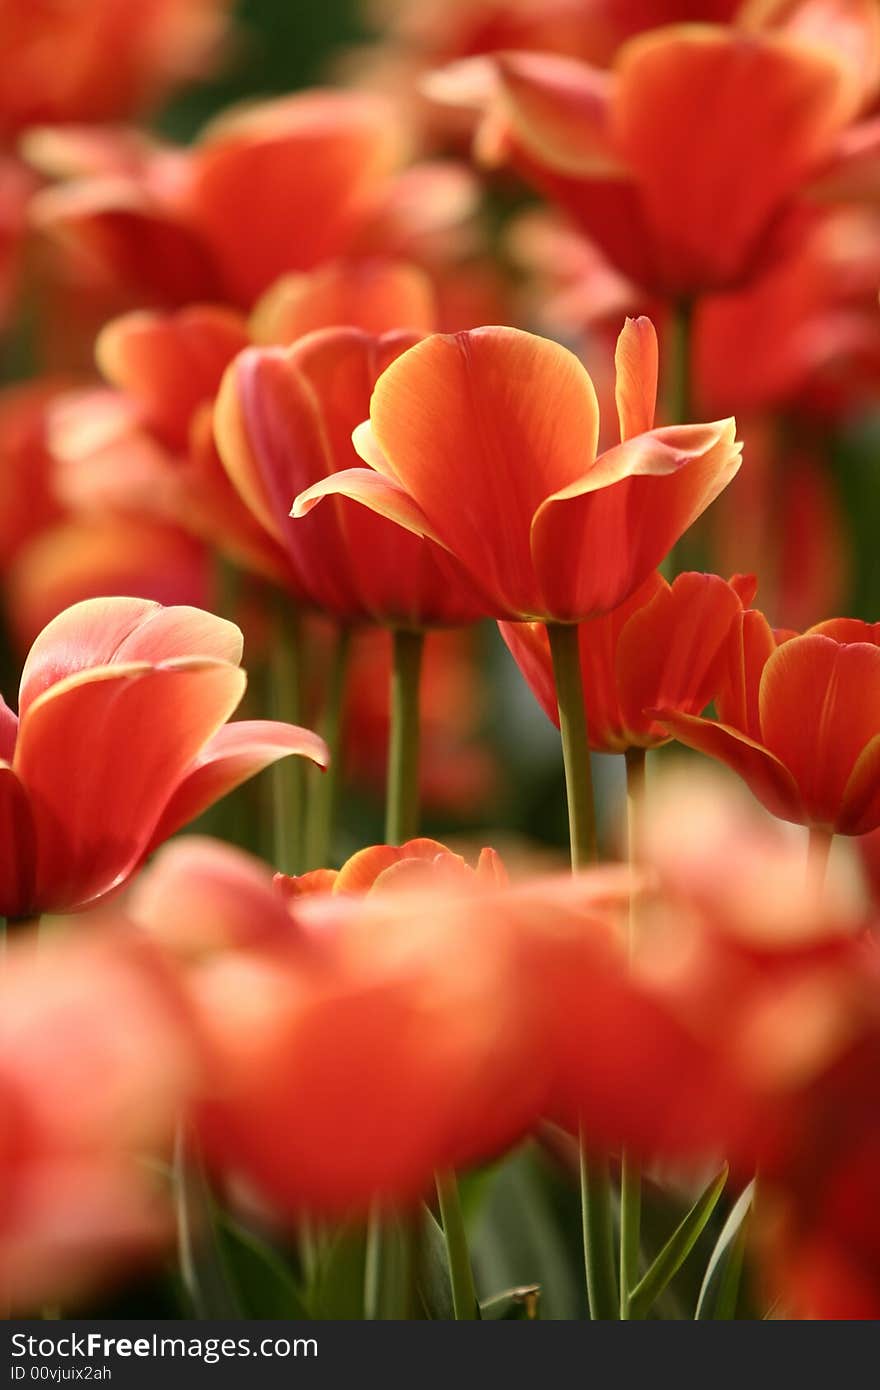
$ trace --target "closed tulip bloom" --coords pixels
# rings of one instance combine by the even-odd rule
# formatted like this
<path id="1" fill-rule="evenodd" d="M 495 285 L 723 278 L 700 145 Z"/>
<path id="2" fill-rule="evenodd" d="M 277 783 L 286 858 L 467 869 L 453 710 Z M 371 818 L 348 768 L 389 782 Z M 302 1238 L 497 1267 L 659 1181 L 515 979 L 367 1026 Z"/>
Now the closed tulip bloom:
<path id="1" fill-rule="evenodd" d="M 657 376 L 657 341 L 649 319 L 628 320 L 618 340 L 616 397 L 622 443 L 597 456 L 600 412 L 592 379 L 575 356 L 554 342 L 511 328 L 493 327 L 427 338 L 396 359 L 379 378 L 372 396 L 369 421 L 356 431 L 355 446 L 372 467 L 339 473 L 313 485 L 297 497 L 293 515 L 304 516 L 324 497 L 348 497 L 445 548 L 458 562 L 489 613 L 496 618 L 578 622 L 612 610 L 638 588 L 683 533 L 735 475 L 741 458 L 733 421 L 653 429 Z"/>
<path id="2" fill-rule="evenodd" d="M 854 619 L 833 619 L 815 626 L 802 635 L 774 632 L 761 613 L 751 609 L 736 618 L 728 638 L 725 678 L 717 699 L 718 720 L 663 709 L 655 714 L 678 740 L 723 762 L 739 774 L 768 809 L 780 818 L 832 832 L 861 836 L 880 825 L 880 649 L 877 626 Z"/>
<path id="3" fill-rule="evenodd" d="M 216 439 L 226 469 L 248 506 L 288 557 L 299 589 L 314 606 L 348 622 L 368 621 L 403 627 L 456 626 L 475 620 L 483 613 L 444 549 L 429 538 L 415 536 L 342 496 L 303 523 L 289 518 L 292 500 L 311 485 L 348 474 L 357 462 L 350 435 L 368 412 L 371 393 L 383 370 L 418 339 L 416 334 L 402 332 L 373 335 L 355 328 L 330 328 L 304 336 L 289 349 L 251 348 L 240 354 L 227 371 L 215 410 Z"/>
<path id="4" fill-rule="evenodd" d="M 247 676 L 239 667 L 243 641 L 237 626 L 199 610 L 122 597 L 87 600 L 62 612 L 39 634 L 23 666 L 17 717 L 4 703 L 0 709 L 0 782 L 4 853 L 0 878 L 0 912 L 12 918 L 81 908 L 120 887 L 154 846 L 256 772 L 286 754 L 305 755 L 320 764 L 326 763 L 326 746 L 313 732 L 282 723 L 254 721 L 226 724 L 243 696 Z"/>
<path id="5" fill-rule="evenodd" d="M 620 753 L 632 747 L 654 748 L 670 740 L 671 734 L 650 712 L 659 705 L 693 714 L 701 713 L 717 692 L 727 634 L 735 615 L 743 609 L 739 582 L 699 573 L 680 574 L 671 585 L 656 571 L 625 603 L 610 613 L 579 626 L 580 661 L 590 743 L 595 752 Z M 543 624 L 500 624 L 499 630 L 543 711 L 558 727 L 559 717 L 549 640 Z M 753 594 L 754 586 L 747 581 L 746 593 Z"/>

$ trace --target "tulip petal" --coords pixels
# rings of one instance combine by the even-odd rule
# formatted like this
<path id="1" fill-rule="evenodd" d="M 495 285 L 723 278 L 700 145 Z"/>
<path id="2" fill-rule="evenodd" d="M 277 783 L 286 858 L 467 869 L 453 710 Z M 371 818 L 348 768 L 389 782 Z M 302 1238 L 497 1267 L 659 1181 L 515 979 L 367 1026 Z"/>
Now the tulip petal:
<path id="1" fill-rule="evenodd" d="M 428 334 L 435 326 L 436 308 L 430 279 L 423 270 L 406 262 L 366 261 L 325 266 L 313 273 L 285 276 L 268 290 L 255 307 L 250 323 L 253 342 L 266 345 L 286 345 L 312 331 L 339 325 L 351 325 L 372 334 L 384 334 L 403 327 Z"/>
<path id="2" fill-rule="evenodd" d="M 789 769 L 799 787 L 809 818 L 817 824 L 835 828 L 848 782 L 859 757 L 880 730 L 880 647 L 862 642 L 844 644 L 822 634 L 812 633 L 786 641 L 766 662 L 760 685 L 760 716 L 764 743 Z"/>
<path id="3" fill-rule="evenodd" d="M 610 108 L 612 80 L 607 72 L 567 57 L 542 53 L 512 52 L 501 55 L 495 60 L 501 85 L 502 109 L 510 123 L 513 134 L 531 156 L 568 175 L 618 175 L 626 172 L 612 146 Z"/>
<path id="4" fill-rule="evenodd" d="M 723 663 L 719 688 L 716 694 L 716 705 L 720 721 L 739 729 L 756 742 L 762 742 L 759 702 L 760 682 L 764 667 L 778 645 L 778 638 L 760 610 L 749 609 L 741 615 L 735 616 L 731 627 Z"/>
<path id="5" fill-rule="evenodd" d="M 344 497 L 361 504 L 378 515 L 385 517 L 416 536 L 429 538 L 442 545 L 426 516 L 400 484 L 370 469 L 353 468 L 329 475 L 296 496 L 290 515 L 297 519 L 307 516 L 324 497 Z"/>
<path id="6" fill-rule="evenodd" d="M 635 319 L 628 318 L 618 340 L 615 353 L 615 395 L 622 442 L 653 429 L 656 408 L 659 359 L 656 331 L 650 319 L 642 316 Z"/>
<path id="7" fill-rule="evenodd" d="M 96 360 L 105 378 L 139 404 L 151 425 L 169 446 L 182 450 L 186 444 L 190 421 L 197 407 L 215 396 L 227 364 L 249 343 L 244 321 L 239 315 L 224 307 L 195 305 L 170 315 L 139 311 L 111 321 L 101 330 L 95 345 Z"/>
<path id="8" fill-rule="evenodd" d="M 153 833 L 152 846 L 157 845 L 238 786 L 281 758 L 292 755 L 305 756 L 323 769 L 329 764 L 329 753 L 324 740 L 310 730 L 278 721 L 235 721 L 223 726 L 205 744 L 173 793 Z"/>
<path id="9" fill-rule="evenodd" d="M 0 765 L 0 915 L 9 918 L 28 916 L 33 911 L 36 861 L 36 834 L 27 794 L 15 772 L 4 760 Z"/>
<path id="10" fill-rule="evenodd" d="M 660 562 L 683 533 L 725 487 L 739 468 L 741 446 L 735 441 L 735 421 L 729 420 L 712 424 L 668 427 L 638 436 L 603 454 L 585 475 L 546 499 L 536 512 L 531 530 L 531 547 L 545 614 L 557 620 L 578 621 L 610 611 L 624 601 Z"/>
<path id="11" fill-rule="evenodd" d="M 22 674 L 19 706 L 22 720 L 33 701 L 52 685 L 76 673 L 117 663 L 144 662 L 155 663 L 182 657 L 202 657 L 239 665 L 243 642 L 241 631 L 232 623 L 203 610 L 185 606 L 163 606 L 147 599 L 113 597 L 82 600 L 61 612 L 40 633 L 29 652 Z"/>
<path id="12" fill-rule="evenodd" d="M 686 746 L 724 763 L 743 779 L 757 798 L 773 815 L 800 824 L 805 822 L 805 810 L 795 781 L 785 766 L 767 749 L 730 726 L 707 719 L 670 710 L 656 709 L 649 714 L 668 729 L 671 736 Z"/>
<path id="13" fill-rule="evenodd" d="M 132 917 L 174 951 L 186 955 L 273 942 L 288 946 L 295 940 L 295 929 L 284 898 L 274 887 L 266 865 L 233 846 L 199 836 L 186 836 L 165 847 L 148 869 L 138 877 L 128 901 Z"/>
<path id="14" fill-rule="evenodd" d="M 40 911 L 79 907 L 119 886 L 142 860 L 161 814 L 206 741 L 223 725 L 241 699 L 246 681 L 243 671 L 229 663 L 198 659 L 183 659 L 158 667 L 135 663 L 80 672 L 53 685 L 30 704 L 21 722 L 14 767 L 30 798 L 37 834 L 38 854 L 35 902 Z"/>
<path id="15" fill-rule="evenodd" d="M 646 214 L 660 243 L 668 288 L 684 290 L 696 284 L 721 287 L 742 278 L 764 248 L 767 232 L 784 201 L 800 187 L 806 174 L 826 157 L 850 112 L 852 78 L 832 55 L 771 35 L 742 35 L 731 29 L 695 25 L 646 33 L 625 46 L 618 61 L 613 123 L 616 148 L 637 179 Z"/>
<path id="16" fill-rule="evenodd" d="M 617 685 L 622 713 L 628 730 L 652 743 L 661 732 L 644 712 L 650 708 L 675 709 L 682 713 L 699 715 L 716 694 L 725 639 L 740 608 L 740 600 L 730 585 L 714 574 L 687 573 L 678 576 L 671 587 L 660 589 L 652 600 L 632 615 L 621 631 L 616 652 Z"/>
<path id="17" fill-rule="evenodd" d="M 583 476 L 594 460 L 598 436 L 598 404 L 592 382 L 577 358 L 559 345 L 515 329 L 488 327 L 447 336 L 438 334 L 416 345 L 390 365 L 377 382 L 371 406 L 372 433 L 396 478 L 430 522 L 434 536 L 453 553 L 475 583 L 494 597 L 498 617 L 534 615 L 536 598 L 529 547 L 531 518 L 545 497 Z"/>
<path id="18" fill-rule="evenodd" d="M 2 696 L 0 696 L 0 759 L 7 762 L 11 762 L 14 752 L 17 738 L 19 721 L 17 716 L 8 706 Z"/>
<path id="19" fill-rule="evenodd" d="M 859 755 L 846 785 L 836 827 L 838 833 L 860 836 L 868 834 L 880 825 L 880 734 L 873 737 Z"/>

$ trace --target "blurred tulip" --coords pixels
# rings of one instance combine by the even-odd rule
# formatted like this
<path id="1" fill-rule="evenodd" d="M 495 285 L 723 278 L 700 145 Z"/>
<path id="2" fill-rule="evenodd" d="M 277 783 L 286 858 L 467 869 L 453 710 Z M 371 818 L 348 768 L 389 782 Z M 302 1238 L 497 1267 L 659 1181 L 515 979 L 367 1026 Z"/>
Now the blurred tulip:
<path id="1" fill-rule="evenodd" d="M 281 275 L 306 272 L 331 262 L 381 257 L 415 259 L 430 267 L 458 261 L 474 250 L 469 230 L 479 200 L 479 185 L 467 169 L 441 162 L 402 168 L 406 149 L 386 100 L 358 93 L 315 89 L 226 113 L 209 125 L 191 148 L 126 146 L 127 164 L 117 159 L 108 169 L 105 150 L 87 146 L 78 134 L 32 132 L 26 148 L 34 164 L 50 174 L 72 180 L 44 190 L 33 203 L 33 221 L 53 247 L 59 274 L 69 279 L 86 267 L 118 296 L 120 307 L 172 308 L 195 302 L 218 302 L 248 309 Z M 259 219 L 250 214 L 256 201 L 262 206 Z"/>
<path id="2" fill-rule="evenodd" d="M 870 91 L 864 64 L 875 65 L 880 43 L 875 12 L 868 3 L 854 6 L 853 25 L 828 22 L 820 46 L 807 26 L 786 22 L 782 6 L 764 7 L 768 15 L 745 29 L 705 25 L 670 26 L 641 34 L 621 49 L 610 74 L 568 58 L 538 53 L 500 53 L 481 73 L 463 77 L 488 113 L 479 144 L 489 160 L 512 159 L 526 178 L 564 209 L 628 278 L 671 299 L 738 286 L 789 251 L 807 216 L 805 192 L 842 157 L 842 140 Z M 748 121 L 729 122 L 732 106 L 748 113 Z M 817 0 L 813 9 L 840 11 L 840 6 Z M 455 76 L 443 82 L 455 98 Z"/>
<path id="3" fill-rule="evenodd" d="M 447 554 L 430 539 L 410 535 L 386 519 L 373 516 L 344 497 L 302 522 L 289 518 L 293 499 L 308 488 L 349 476 L 356 457 L 351 441 L 352 432 L 368 412 L 372 388 L 386 367 L 417 340 L 417 335 L 401 332 L 375 336 L 353 328 L 338 328 L 307 335 L 286 351 L 270 348 L 245 350 L 228 369 L 215 409 L 217 444 L 230 477 L 251 510 L 287 554 L 299 588 L 312 604 L 346 622 L 369 621 L 402 627 L 463 624 L 481 616 L 481 608 L 457 574 Z"/>
<path id="4" fill-rule="evenodd" d="M 617 347 L 617 403 L 622 445 L 596 457 L 600 415 L 592 381 L 575 356 L 555 343 L 510 328 L 485 328 L 450 336 L 432 336 L 401 355 L 381 376 L 370 401 L 370 420 L 356 431 L 355 446 L 372 468 L 335 473 L 298 495 L 293 514 L 303 517 L 325 496 L 346 496 L 444 547 L 459 562 L 488 613 L 495 617 L 575 622 L 612 610 L 627 598 L 736 473 L 740 461 L 734 420 L 653 430 L 657 375 L 657 343 L 649 320 L 628 320 Z"/>
<path id="5" fill-rule="evenodd" d="M 605 616 L 579 626 L 580 659 L 590 745 L 596 752 L 624 752 L 630 747 L 652 748 L 667 742 L 672 735 L 648 712 L 660 707 L 699 715 L 717 694 L 728 631 L 743 602 L 754 597 L 754 582 L 737 580 L 728 583 L 714 575 L 692 573 L 679 575 L 671 585 L 656 572 L 622 605 Z M 549 639 L 543 624 L 499 624 L 502 636 L 545 714 L 558 726 L 559 716 Z"/>
<path id="6" fill-rule="evenodd" d="M 6 572 L 20 550 L 46 527 L 60 518 L 63 512 L 52 486 L 52 460 L 47 433 L 50 408 L 63 384 L 50 379 L 36 379 L 20 385 L 6 387 L 0 394 L 0 569 Z"/>
<path id="7" fill-rule="evenodd" d="M 880 656 L 876 626 L 853 619 L 834 619 L 819 624 L 800 636 L 773 632 L 761 612 L 752 609 L 736 618 L 728 637 L 724 682 L 717 699 L 718 721 L 664 709 L 654 713 L 677 740 L 722 761 L 739 774 L 768 809 L 781 818 L 836 833 L 863 835 L 880 824 Z"/>
<path id="8" fill-rule="evenodd" d="M 323 742 L 310 731 L 279 723 L 259 721 L 226 725 L 243 694 L 247 678 L 240 668 L 241 632 L 232 624 L 196 609 L 168 608 L 130 597 L 88 600 L 64 611 L 38 636 L 24 664 L 17 715 L 2 706 L 4 821 L 7 831 L 0 909 L 7 918 L 81 908 L 115 890 L 134 872 L 150 849 L 250 776 L 286 754 L 305 755 L 321 765 L 327 760 Z"/>
<path id="9" fill-rule="evenodd" d="M 25 127 L 41 123 L 98 122 L 123 117 L 157 103 L 170 87 L 202 75 L 216 60 L 226 25 L 227 0 L 147 0 L 134 9 L 124 0 L 92 0 L 87 6 L 71 5 L 55 0 L 35 5 L 31 0 L 4 0 L 0 12 L 0 41 L 7 60 L 0 83 L 0 134 L 9 138 Z"/>
<path id="10" fill-rule="evenodd" d="M 182 841 L 166 849 L 137 884 L 134 913 L 192 959 L 195 934 L 204 944 L 189 977 L 191 996 L 214 1059 L 214 1087 L 200 1117 L 208 1158 L 231 1176 L 236 1174 L 278 1214 L 364 1215 L 374 1200 L 409 1204 L 431 1185 L 434 1171 L 501 1151 L 535 1120 L 547 1086 L 525 976 L 502 913 L 491 909 L 498 877 L 486 861 L 487 873 L 461 876 L 462 862 L 429 842 L 366 850 L 342 870 L 350 890 L 298 894 L 273 887 L 269 871 L 230 847 Z M 205 953 L 205 942 L 213 935 L 216 949 Z M 417 885 L 406 871 L 420 866 Z"/>
<path id="11" fill-rule="evenodd" d="M 158 1164 L 168 1164 L 179 1110 L 197 1090 L 200 1062 L 182 991 L 151 947 L 134 939 L 117 917 L 65 941 L 24 939 L 9 945 L 0 973 L 0 1176 L 0 1298 L 20 1316 L 53 1303 L 76 1304 L 163 1251 L 173 1233 L 169 1191 Z"/>

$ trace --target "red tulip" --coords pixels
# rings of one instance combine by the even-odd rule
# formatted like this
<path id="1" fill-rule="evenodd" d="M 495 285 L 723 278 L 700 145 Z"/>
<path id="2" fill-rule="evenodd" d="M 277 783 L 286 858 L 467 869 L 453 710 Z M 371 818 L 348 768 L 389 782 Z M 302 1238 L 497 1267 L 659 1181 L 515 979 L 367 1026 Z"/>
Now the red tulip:
<path id="1" fill-rule="evenodd" d="M 718 759 L 737 771 L 767 808 L 781 818 L 839 833 L 861 835 L 880 825 L 880 650 L 877 626 L 852 619 L 837 619 L 819 624 L 801 636 L 774 633 L 761 613 L 751 610 L 735 619 L 728 641 L 726 676 L 717 700 L 718 721 L 661 709 L 655 714 L 679 741 Z"/>
<path id="2" fill-rule="evenodd" d="M 496 83 L 481 144 L 489 158 L 512 157 L 526 177 L 563 208 L 623 272 L 639 284 L 671 297 L 738 286 L 788 249 L 805 216 L 805 192 L 843 153 L 841 139 L 867 96 L 866 65 L 875 64 L 878 40 L 875 10 L 867 2 L 856 9 L 854 24 L 827 23 L 820 44 L 807 28 L 776 14 L 746 29 L 696 24 L 661 28 L 635 38 L 620 50 L 610 74 L 568 58 L 538 53 L 506 53 L 492 60 Z"/>
<path id="3" fill-rule="evenodd" d="M 280 723 L 249 721 L 226 725 L 244 692 L 246 676 L 239 668 L 241 632 L 232 624 L 196 609 L 167 608 L 135 598 L 85 600 L 60 614 L 37 638 L 24 665 L 17 716 L 4 705 L 0 711 L 4 840 L 0 908 L 7 918 L 80 908 L 120 887 L 154 846 L 257 771 L 285 755 L 298 753 L 324 765 L 327 754 L 322 741 L 309 731 Z"/>
<path id="4" fill-rule="evenodd" d="M 656 572 L 619 609 L 579 626 L 580 657 L 590 746 L 600 752 L 624 752 L 631 747 L 655 748 L 670 739 L 669 731 L 649 712 L 659 706 L 699 715 L 718 691 L 725 640 L 734 616 L 743 609 L 740 585 L 709 574 L 680 574 L 671 585 Z M 500 624 L 499 630 L 544 712 L 558 727 L 559 717 L 549 640 L 543 624 Z M 754 585 L 747 585 L 746 594 L 753 597 Z"/>
<path id="5" fill-rule="evenodd" d="M 377 519 L 343 497 L 302 524 L 289 518 L 292 500 L 312 483 L 329 480 L 356 462 L 350 434 L 368 412 L 372 387 L 386 366 L 417 339 L 407 332 L 374 336 L 350 327 L 309 334 L 288 350 L 252 348 L 239 355 L 226 374 L 215 411 L 217 443 L 230 476 L 249 507 L 288 556 L 300 590 L 317 607 L 347 621 L 377 621 L 397 626 L 458 625 L 478 618 L 481 609 L 455 573 L 445 551 L 428 539 L 413 537 L 384 519 Z"/>
<path id="6" fill-rule="evenodd" d="M 596 457 L 599 416 L 594 384 L 578 360 L 559 344 L 509 328 L 485 328 L 449 336 L 432 336 L 401 355 L 381 376 L 371 399 L 370 421 L 356 432 L 355 446 L 373 467 L 338 473 L 314 484 L 297 497 L 293 514 L 302 517 L 325 496 L 346 496 L 446 548 L 463 568 L 473 589 L 494 617 L 578 622 L 616 608 L 642 583 L 680 536 L 727 484 L 740 466 L 734 421 L 652 429 L 657 375 L 657 343 L 651 323 L 642 319 L 628 321 L 619 339 L 616 360 L 621 445 Z"/>

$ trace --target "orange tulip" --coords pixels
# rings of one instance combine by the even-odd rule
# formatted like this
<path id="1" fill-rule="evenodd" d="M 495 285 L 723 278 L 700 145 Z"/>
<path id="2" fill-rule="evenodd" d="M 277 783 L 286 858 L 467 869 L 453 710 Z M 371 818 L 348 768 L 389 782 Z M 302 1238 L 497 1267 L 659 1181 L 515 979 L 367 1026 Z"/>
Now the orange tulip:
<path id="1" fill-rule="evenodd" d="M 0 82 L 0 132 L 7 137 L 37 123 L 98 122 L 122 118 L 157 102 L 170 87 L 203 74 L 216 60 L 226 25 L 227 0 L 146 0 L 133 9 L 125 0 L 93 0 L 86 6 L 53 3 L 33 5 L 32 0 L 4 0 L 0 16 L 0 42 L 7 59 Z"/>
<path id="2" fill-rule="evenodd" d="M 563 208 L 625 274 L 642 286 L 673 297 L 738 286 L 789 250 L 807 215 L 806 190 L 844 156 L 843 138 L 872 88 L 880 42 L 875 7 L 867 0 L 839 25 L 840 7 L 819 2 L 813 10 L 834 11 L 817 42 L 816 33 L 770 6 L 768 15 L 740 28 L 692 24 L 658 29 L 633 39 L 620 50 L 610 74 L 569 58 L 537 53 L 506 53 L 491 60 L 487 121 L 479 140 L 488 159 L 512 158 L 526 177 Z"/>
<path id="3" fill-rule="evenodd" d="M 485 328 L 449 336 L 432 336 L 401 355 L 379 378 L 370 403 L 370 421 L 357 430 L 354 444 L 373 468 L 335 473 L 299 493 L 292 514 L 302 518 L 325 496 L 346 496 L 447 549 L 460 565 L 490 614 L 502 618 L 579 622 L 617 607 L 642 583 L 675 542 L 732 478 L 740 464 L 734 421 L 653 429 L 657 374 L 657 342 L 649 320 L 628 320 L 617 346 L 617 403 L 622 444 L 596 457 L 599 421 L 596 393 L 588 373 L 569 351 L 550 341 L 509 328 Z"/>
<path id="4" fill-rule="evenodd" d="M 82 265 L 127 307 L 171 307 L 213 301 L 248 308 L 283 275 L 310 271 L 329 262 L 402 257 L 432 265 L 458 261 L 471 249 L 462 233 L 472 219 L 478 196 L 477 181 L 465 170 L 437 161 L 402 169 L 405 147 L 386 101 L 362 93 L 315 89 L 224 114 L 209 125 L 191 147 L 128 144 L 108 162 L 108 145 L 63 132 L 34 133 L 26 145 L 30 158 L 43 172 L 69 181 L 42 191 L 33 204 L 34 223 L 46 234 L 66 279 L 83 275 Z"/>
<path id="5" fill-rule="evenodd" d="M 357 461 L 350 435 L 367 413 L 374 383 L 390 362 L 417 340 L 414 334 L 396 333 L 374 336 L 353 328 L 338 328 L 307 335 L 288 349 L 246 349 L 228 369 L 215 409 L 217 444 L 233 484 L 273 539 L 285 548 L 300 591 L 316 606 L 346 621 L 378 621 L 397 626 L 456 625 L 474 620 L 482 610 L 458 577 L 446 553 L 431 540 L 413 536 L 342 498 L 302 524 L 289 517 L 292 500 L 312 483 L 333 479 Z"/>
<path id="6" fill-rule="evenodd" d="M 244 692 L 246 676 L 239 668 L 242 643 L 237 627 L 198 609 L 176 608 L 131 598 L 85 600 L 56 617 L 35 641 L 22 670 L 18 717 L 5 705 L 0 708 L 4 841 L 0 911 L 12 918 L 83 907 L 117 889 L 136 869 L 150 849 L 254 773 L 286 754 L 305 755 L 323 766 L 327 755 L 322 741 L 310 731 L 281 723 L 249 721 L 226 725 Z"/>
<path id="7" fill-rule="evenodd" d="M 0 1290 L 5 1309 L 24 1314 L 50 1302 L 75 1303 L 163 1253 L 174 1235 L 169 1189 L 158 1165 L 169 1165 L 179 1110 L 197 1090 L 201 1062 L 182 991 L 151 946 L 132 937 L 129 923 L 115 915 L 99 930 L 84 923 L 73 941 L 23 939 L 9 945 L 0 976 Z"/>
<path id="8" fill-rule="evenodd" d="M 880 652 L 877 626 L 852 619 L 833 619 L 819 624 L 800 636 L 774 633 L 761 613 L 751 609 L 736 618 L 728 638 L 725 678 L 717 699 L 718 721 L 669 710 L 656 710 L 656 716 L 676 739 L 723 762 L 739 774 L 768 809 L 781 818 L 838 833 L 862 835 L 880 825 Z"/>
<path id="9" fill-rule="evenodd" d="M 672 735 L 648 712 L 659 706 L 699 715 L 718 691 L 726 636 L 745 596 L 753 597 L 754 585 L 698 573 L 680 574 L 671 585 L 656 572 L 625 603 L 610 613 L 579 626 L 580 659 L 590 744 L 596 752 L 624 752 L 631 747 L 653 748 L 667 742 Z M 558 727 L 559 717 L 549 640 L 543 624 L 499 624 L 501 634 L 542 709 Z"/>

